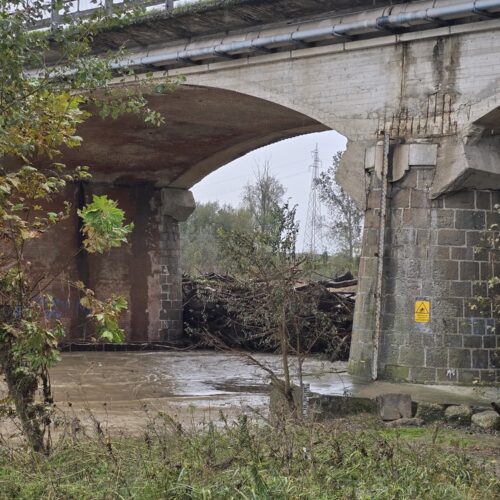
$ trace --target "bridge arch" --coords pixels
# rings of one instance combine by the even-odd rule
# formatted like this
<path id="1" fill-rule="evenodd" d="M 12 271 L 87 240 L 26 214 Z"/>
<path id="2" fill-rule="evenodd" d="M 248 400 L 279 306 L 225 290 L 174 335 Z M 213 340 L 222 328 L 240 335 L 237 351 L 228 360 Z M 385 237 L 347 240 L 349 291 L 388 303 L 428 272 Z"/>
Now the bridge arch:
<path id="1" fill-rule="evenodd" d="M 103 119 L 96 114 L 80 127 L 79 133 L 84 139 L 80 148 L 65 152 L 65 160 L 69 165 L 88 164 L 92 166 L 95 181 L 122 184 L 142 182 L 157 187 L 188 189 L 214 170 L 256 149 L 281 140 L 309 133 L 325 131 L 331 129 L 316 119 L 279 104 L 231 90 L 187 84 L 179 86 L 174 92 L 167 94 L 153 94 L 148 96 L 149 105 L 165 117 L 165 124 L 159 127 L 149 126 L 136 116 L 126 115 L 115 120 Z"/>
<path id="2" fill-rule="evenodd" d="M 84 139 L 81 147 L 64 152 L 64 162 L 70 166 L 85 164 L 91 167 L 93 178 L 68 195 L 76 206 L 88 202 L 94 194 L 106 194 L 117 200 L 135 226 L 130 245 L 113 251 L 113 258 L 90 255 L 80 256 L 73 270 L 76 278 L 86 283 L 100 295 L 119 293 L 128 300 L 129 310 L 123 324 L 129 342 L 179 341 L 183 337 L 180 255 L 178 223 L 186 219 L 194 208 L 194 201 L 189 189 L 207 175 L 230 162 L 254 150 L 278 141 L 310 133 L 332 130 L 319 120 L 277 103 L 233 90 L 186 83 L 179 86 L 173 93 L 147 95 L 149 105 L 165 117 L 165 124 L 159 127 L 151 126 L 136 116 L 124 115 L 115 120 L 103 119 L 95 112 L 77 131 Z M 75 326 L 77 321 L 70 319 L 71 341 L 75 342 L 88 340 L 88 333 Z M 78 227 L 74 220 L 75 244 Z M 65 314 L 74 316 L 74 307 Z M 64 227 L 66 235 L 71 228 Z"/>

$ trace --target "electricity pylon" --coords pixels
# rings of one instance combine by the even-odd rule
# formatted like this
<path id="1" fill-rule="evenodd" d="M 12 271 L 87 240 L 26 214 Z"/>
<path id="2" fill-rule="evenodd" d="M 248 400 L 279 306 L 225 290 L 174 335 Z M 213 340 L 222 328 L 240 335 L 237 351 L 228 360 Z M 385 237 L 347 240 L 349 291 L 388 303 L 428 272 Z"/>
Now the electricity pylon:
<path id="1" fill-rule="evenodd" d="M 313 163 L 310 167 L 312 171 L 312 177 L 309 198 L 307 216 L 306 220 L 303 246 L 304 252 L 314 255 L 325 250 L 321 226 L 321 202 L 319 196 L 317 181 L 321 167 L 321 161 L 319 158 L 319 149 L 317 144 L 316 147 L 312 152 Z"/>

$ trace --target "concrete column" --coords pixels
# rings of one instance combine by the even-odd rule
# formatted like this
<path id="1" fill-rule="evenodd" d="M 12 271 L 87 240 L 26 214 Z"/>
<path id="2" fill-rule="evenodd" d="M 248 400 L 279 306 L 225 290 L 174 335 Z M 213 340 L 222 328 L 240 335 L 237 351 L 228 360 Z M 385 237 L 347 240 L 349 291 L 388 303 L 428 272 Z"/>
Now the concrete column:
<path id="1" fill-rule="evenodd" d="M 180 265 L 180 245 L 179 222 L 185 221 L 195 208 L 194 198 L 190 191 L 179 189 L 163 188 L 161 192 L 160 225 L 160 268 L 159 281 L 161 289 L 160 300 L 160 341 L 177 342 L 181 340 L 183 335 L 182 271 Z"/>
<path id="2" fill-rule="evenodd" d="M 382 303 L 382 321 L 378 365 L 378 378 L 421 383 L 447 383 L 470 384 L 476 380 L 488 384 L 500 383 L 500 321 L 494 316 L 487 281 L 492 275 L 492 259 L 498 257 L 481 246 L 484 233 L 491 225 L 500 221 L 495 205 L 500 203 L 500 191 L 470 189 L 444 194 L 436 198 L 431 197 L 436 168 L 431 145 L 424 147 L 417 145 L 412 153 L 407 146 L 396 148 L 393 158 L 392 171 L 394 182 L 390 184 L 385 239 Z M 376 173 L 377 160 L 368 173 L 369 187 L 360 271 L 359 291 L 356 306 L 349 368 L 351 373 L 367 378 L 371 376 L 375 327 L 375 295 L 377 275 L 380 193 L 380 181 Z M 415 322 L 415 302 L 420 299 L 430 301 L 430 319 L 428 323 Z M 478 304 L 475 296 L 487 297 L 483 304 Z M 418 148 L 424 156 L 416 155 Z"/>

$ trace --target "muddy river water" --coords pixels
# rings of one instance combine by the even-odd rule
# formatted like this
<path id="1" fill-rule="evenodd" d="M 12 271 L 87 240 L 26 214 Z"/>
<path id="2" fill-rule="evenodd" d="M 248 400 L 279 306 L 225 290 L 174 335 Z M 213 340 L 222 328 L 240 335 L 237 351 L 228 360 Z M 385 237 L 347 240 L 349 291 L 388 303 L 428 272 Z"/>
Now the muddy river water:
<path id="1" fill-rule="evenodd" d="M 240 356 L 201 351 L 185 353 L 171 352 L 95 353 L 64 353 L 61 362 L 50 372 L 56 400 L 62 409 L 78 410 L 89 409 L 101 418 L 107 418 L 112 426 L 126 426 L 128 430 L 139 429 L 145 423 L 145 405 L 150 413 L 163 411 L 182 421 L 191 420 L 197 421 L 218 418 L 220 411 L 230 415 L 250 411 L 265 412 L 267 407 L 269 378 L 265 371 Z M 352 381 L 345 379 L 345 363 L 332 363 L 311 358 L 304 364 L 304 381 L 316 392 L 335 392 L 341 394 L 352 389 Z M 258 354 L 257 360 L 281 375 L 279 356 Z"/>
<path id="2" fill-rule="evenodd" d="M 268 401 L 269 376 L 260 368 L 240 356 L 211 352 L 197 351 L 193 352 L 93 352 L 63 353 L 61 362 L 51 372 L 52 384 L 59 409 L 66 414 L 92 413 L 112 429 L 125 429 L 129 432 L 141 432 L 147 420 L 147 414 L 167 413 L 184 423 L 219 419 L 220 410 L 229 417 L 241 412 L 266 412 Z M 499 392 L 497 388 L 484 389 L 442 386 L 426 386 L 380 382 L 368 384 L 352 379 L 346 372 L 346 363 L 332 363 L 315 358 L 304 361 L 304 382 L 309 385 L 312 392 L 341 395 L 346 393 L 364 397 L 373 397 L 384 392 L 409 392 L 413 399 L 449 403 L 465 403 L 487 405 L 494 400 L 498 400 Z M 257 360 L 280 374 L 280 357 L 273 355 L 256 355 Z"/>

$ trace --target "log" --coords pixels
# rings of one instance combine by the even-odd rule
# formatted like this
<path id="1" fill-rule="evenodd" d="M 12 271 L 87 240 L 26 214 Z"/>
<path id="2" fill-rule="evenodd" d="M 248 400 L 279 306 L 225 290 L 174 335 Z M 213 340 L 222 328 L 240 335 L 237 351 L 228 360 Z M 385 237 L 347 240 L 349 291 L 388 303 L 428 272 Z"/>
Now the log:
<path id="1" fill-rule="evenodd" d="M 184 276 L 183 283 L 185 329 L 194 344 L 207 345 L 206 338 L 215 339 L 229 347 L 264 352 L 274 352 L 277 348 L 274 338 L 265 331 L 264 325 L 258 323 L 258 315 L 250 314 L 247 318 L 244 311 L 266 310 L 265 296 L 254 293 L 256 288 L 250 289 L 234 277 L 211 274 L 195 279 Z M 327 329 L 329 333 L 327 337 L 315 340 L 318 330 L 325 327 L 324 323 L 318 326 L 318 317 L 308 317 L 299 333 L 302 346 L 315 341 L 312 351 L 329 354 L 332 360 L 348 359 L 355 299 L 354 285 L 345 286 L 357 280 L 327 281 L 328 285 L 332 283 L 339 284 L 338 288 L 327 286 L 322 282 L 305 282 L 297 283 L 294 288 L 299 293 L 303 303 L 317 304 L 317 308 L 328 321 Z M 236 295 L 239 305 L 238 312 L 231 307 Z"/>

